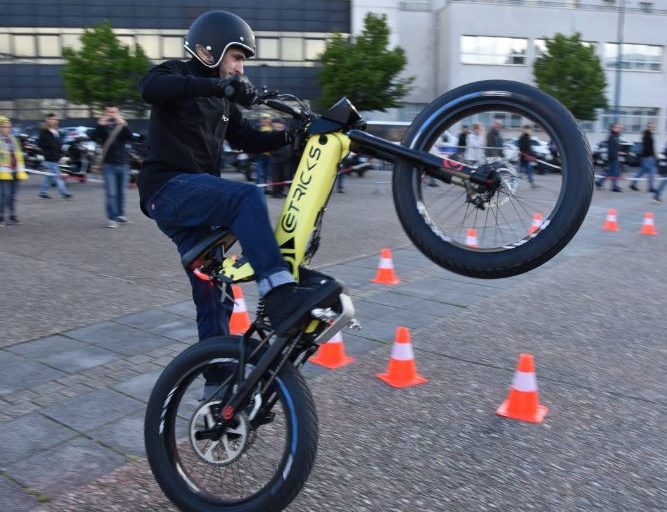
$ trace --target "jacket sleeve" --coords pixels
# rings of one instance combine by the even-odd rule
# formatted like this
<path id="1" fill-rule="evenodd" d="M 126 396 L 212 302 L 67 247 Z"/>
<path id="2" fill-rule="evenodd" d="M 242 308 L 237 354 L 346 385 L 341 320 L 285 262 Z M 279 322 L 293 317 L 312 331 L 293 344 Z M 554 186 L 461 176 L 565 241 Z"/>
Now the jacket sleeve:
<path id="1" fill-rule="evenodd" d="M 98 123 L 95 127 L 93 134 L 93 139 L 99 143 L 103 143 L 106 137 L 104 136 L 106 135 L 103 127 Z"/>
<path id="2" fill-rule="evenodd" d="M 178 66 L 179 62 L 175 61 L 168 61 L 152 68 L 142 79 L 140 86 L 143 99 L 149 104 L 169 102 L 200 96 L 208 96 L 212 94 L 213 90 L 213 80 L 205 77 L 198 77 L 190 75 L 184 75 Z"/>
<path id="3" fill-rule="evenodd" d="M 41 129 L 39 135 L 38 139 L 37 144 L 40 149 L 44 150 L 48 144 L 46 140 L 46 134 L 44 129 Z"/>
<path id="4" fill-rule="evenodd" d="M 230 118 L 226 136 L 227 140 L 233 148 L 242 150 L 248 153 L 260 153 L 275 150 L 287 144 L 285 132 L 281 131 L 262 132 L 253 128 L 248 121 L 244 118 L 236 105 L 232 103 L 230 111 Z"/>

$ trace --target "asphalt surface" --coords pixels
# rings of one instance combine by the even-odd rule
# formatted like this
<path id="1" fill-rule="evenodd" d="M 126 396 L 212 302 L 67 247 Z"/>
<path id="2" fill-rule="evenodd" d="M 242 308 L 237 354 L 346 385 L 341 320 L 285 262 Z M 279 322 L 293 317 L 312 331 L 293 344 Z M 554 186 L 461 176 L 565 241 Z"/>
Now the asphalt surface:
<path id="1" fill-rule="evenodd" d="M 652 204 L 647 193 L 597 191 L 587 219 L 572 243 L 551 262 L 523 276 L 485 282 L 456 276 L 431 264 L 409 244 L 395 217 L 385 173 L 375 172 L 362 179 L 349 178 L 345 194 L 334 194 L 325 222 L 324 240 L 313 265 L 348 282 L 364 329 L 356 335 L 342 333 L 349 353 L 356 357 L 354 364 L 332 372 L 309 366 L 305 371 L 319 411 L 320 439 L 316 465 L 306 486 L 289 511 L 598 510 L 667 511 L 667 421 L 665 321 L 667 206 Z M 137 511 L 174 510 L 155 484 L 141 452 L 141 417 L 146 397 L 162 366 L 195 340 L 188 286 L 172 246 L 136 208 L 136 191 L 129 191 L 131 225 L 114 230 L 104 228 L 102 189 L 96 184 L 72 185 L 74 200 L 37 200 L 35 179 L 19 194 L 19 214 L 24 224 L 0 230 L 3 299 L 0 305 L 0 445 L 0 510 L 20 511 Z M 544 422 L 537 426 L 496 417 L 495 410 L 506 396 L 519 353 L 534 353 L 541 401 L 550 408 Z M 401 323 L 410 327 L 419 372 L 430 380 L 422 386 L 399 390 L 387 387 L 374 376 L 386 369 L 394 328 Z M 381 247 L 391 247 L 401 284 L 390 288 L 370 284 Z M 621 232 L 611 233 L 601 230 L 607 208 L 617 208 Z M 658 237 L 638 234 L 645 212 L 654 211 Z M 252 287 L 245 288 L 251 308 L 254 300 Z M 268 199 L 274 215 L 280 205 Z"/>

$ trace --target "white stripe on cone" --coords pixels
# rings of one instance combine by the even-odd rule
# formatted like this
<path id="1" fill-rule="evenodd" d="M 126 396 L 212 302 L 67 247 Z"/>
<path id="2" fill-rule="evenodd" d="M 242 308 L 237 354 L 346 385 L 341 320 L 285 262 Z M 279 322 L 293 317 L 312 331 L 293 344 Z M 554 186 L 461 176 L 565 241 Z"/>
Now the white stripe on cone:
<path id="1" fill-rule="evenodd" d="M 380 258 L 379 264 L 379 268 L 386 269 L 394 269 L 392 259 L 388 258 Z"/>
<path id="2" fill-rule="evenodd" d="M 343 341 L 340 331 L 336 333 L 335 333 L 331 339 L 326 342 L 327 343 L 333 344 L 334 343 L 342 343 Z"/>
<path id="3" fill-rule="evenodd" d="M 654 218 L 652 217 L 646 217 L 644 221 L 644 224 L 649 226 L 653 226 L 654 224 Z"/>
<path id="4" fill-rule="evenodd" d="M 394 343 L 392 348 L 391 357 L 396 360 L 404 361 L 413 360 L 414 358 L 412 347 L 411 343 Z"/>
<path id="5" fill-rule="evenodd" d="M 618 221 L 617 220 L 617 215 L 615 214 L 608 214 L 607 217 L 607 221 L 614 222 Z"/>
<path id="6" fill-rule="evenodd" d="M 516 371 L 513 379 L 512 388 L 518 391 L 525 392 L 532 392 L 537 391 L 537 383 L 535 373 L 529 372 L 531 373 Z"/>
<path id="7" fill-rule="evenodd" d="M 247 308 L 246 303 L 244 298 L 238 298 L 240 299 L 235 299 L 233 312 L 235 313 L 240 312 L 246 312 Z"/>

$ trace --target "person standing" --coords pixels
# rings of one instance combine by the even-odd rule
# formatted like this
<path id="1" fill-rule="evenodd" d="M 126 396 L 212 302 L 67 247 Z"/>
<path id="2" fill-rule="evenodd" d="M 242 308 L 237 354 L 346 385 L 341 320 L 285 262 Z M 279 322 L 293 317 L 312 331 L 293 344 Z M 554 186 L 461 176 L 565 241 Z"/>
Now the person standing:
<path id="1" fill-rule="evenodd" d="M 61 141 L 58 129 L 59 120 L 54 113 L 48 113 L 45 118 L 38 139 L 38 146 L 42 151 L 44 158 L 44 167 L 47 173 L 44 177 L 40 187 L 39 197 L 45 199 L 50 199 L 48 192 L 50 186 L 54 183 L 63 198 L 68 199 L 72 197 L 60 175 L 59 160 L 62 155 L 61 146 Z"/>
<path id="2" fill-rule="evenodd" d="M 637 191 L 639 190 L 636 184 L 636 180 L 640 178 L 645 174 L 648 174 L 648 193 L 655 193 L 654 180 L 656 173 L 656 155 L 653 137 L 654 123 L 652 122 L 648 122 L 642 138 L 642 151 L 640 159 L 640 169 L 631 181 L 630 189 Z"/>
<path id="3" fill-rule="evenodd" d="M 108 222 L 106 227 L 117 228 L 120 223 L 127 223 L 127 218 L 125 214 L 125 190 L 128 184 L 130 171 L 129 164 L 129 152 L 126 145 L 132 138 L 132 133 L 129 129 L 127 121 L 121 116 L 118 106 L 114 104 L 107 104 L 104 114 L 99 120 L 92 138 L 102 145 L 102 173 L 105 186 L 105 195 L 106 211 Z"/>
<path id="4" fill-rule="evenodd" d="M 503 157 L 503 146 L 504 142 L 500 130 L 502 127 L 502 121 L 498 119 L 495 119 L 490 130 L 488 131 L 486 139 L 486 156 L 491 157 Z"/>
<path id="5" fill-rule="evenodd" d="M 273 183 L 271 193 L 272 197 L 277 198 L 285 198 L 285 186 L 284 182 L 290 180 L 291 153 L 291 149 L 288 144 L 274 150 L 270 154 L 271 180 Z M 272 120 L 273 130 L 279 132 L 285 130 L 285 123 L 281 118 L 276 118 Z"/>
<path id="6" fill-rule="evenodd" d="M 9 214 L 8 220 L 10 224 L 20 224 L 16 214 L 16 197 L 18 185 L 18 181 L 27 179 L 23 155 L 20 143 L 11 133 L 12 122 L 6 116 L 0 116 L 0 227 L 5 227 L 5 221 L 4 214 L 6 209 Z"/>
<path id="7" fill-rule="evenodd" d="M 270 160 L 270 152 L 266 152 L 256 155 L 255 159 L 256 171 L 256 184 L 258 185 L 267 183 L 269 174 L 271 169 Z M 269 132 L 273 131 L 271 120 L 271 116 L 267 113 L 262 113 L 260 116 L 259 132 Z M 265 192 L 268 193 L 268 188 Z"/>
<path id="8" fill-rule="evenodd" d="M 663 191 L 667 185 L 667 177 L 661 175 L 661 182 L 660 186 L 655 189 L 654 196 L 654 203 L 660 204 L 663 202 L 661 197 Z M 664 157 L 667 158 L 667 145 L 666 143 L 663 153 Z"/>
<path id="9" fill-rule="evenodd" d="M 465 152 L 465 160 L 472 162 L 479 162 L 483 160 L 484 156 L 484 138 L 482 132 L 481 123 L 473 123 L 470 133 L 467 134 Z"/>
<path id="10" fill-rule="evenodd" d="M 532 189 L 537 187 L 534 181 L 533 173 L 536 157 L 532 149 L 532 129 L 530 125 L 524 125 L 523 127 L 522 134 L 518 140 L 518 144 L 520 164 L 520 171 L 525 173 Z"/>
<path id="11" fill-rule="evenodd" d="M 462 125 L 461 129 L 458 135 L 458 138 L 456 156 L 458 158 L 462 158 L 465 152 L 466 146 L 466 142 L 467 136 L 469 132 L 469 128 L 468 125 Z"/>
<path id="12" fill-rule="evenodd" d="M 604 176 L 596 181 L 596 186 L 598 189 L 602 189 L 604 182 L 607 178 L 612 181 L 612 192 L 620 192 L 624 191 L 618 186 L 618 180 L 620 176 L 619 145 L 620 134 L 623 129 L 623 125 L 619 123 L 611 124 L 609 136 L 607 140 L 607 150 L 608 168 L 606 176 Z"/>

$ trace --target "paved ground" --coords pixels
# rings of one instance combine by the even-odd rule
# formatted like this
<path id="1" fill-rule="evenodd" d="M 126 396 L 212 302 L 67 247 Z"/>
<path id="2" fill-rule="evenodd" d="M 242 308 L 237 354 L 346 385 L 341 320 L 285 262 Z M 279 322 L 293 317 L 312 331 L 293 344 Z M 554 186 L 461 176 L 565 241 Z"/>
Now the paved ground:
<path id="1" fill-rule="evenodd" d="M 651 205 L 646 194 L 598 192 L 583 228 L 563 253 L 539 270 L 514 278 L 487 282 L 463 278 L 435 267 L 409 245 L 397 222 L 383 172 L 348 181 L 347 194 L 334 196 L 325 223 L 324 240 L 315 265 L 349 283 L 364 330 L 358 335 L 343 333 L 347 351 L 358 358 L 354 364 L 331 373 L 309 365 L 306 372 L 317 403 L 320 420 L 320 448 L 313 476 L 289 510 L 415 511 L 470 510 L 667 510 L 667 420 L 664 278 L 667 267 L 667 207 Z M 74 200 L 38 201 L 34 179 L 19 195 L 23 225 L 0 230 L 0 283 L 0 511 L 135 511 L 174 510 L 155 485 L 143 457 L 142 416 L 148 394 L 162 367 L 196 338 L 187 283 L 171 244 L 135 209 L 136 191 L 129 191 L 133 224 L 114 231 L 103 227 L 101 190 L 97 184 L 73 185 Z M 520 351 L 535 354 L 542 401 L 551 408 L 543 425 L 531 425 L 500 419 L 493 414 L 506 393 Z M 431 380 L 420 388 L 390 390 L 373 376 L 385 368 L 395 327 L 400 324 L 411 328 L 419 372 Z M 381 246 L 392 247 L 401 286 L 388 288 L 370 284 Z M 645 211 L 655 211 L 659 237 L 647 237 L 637 234 Z M 608 234 L 600 229 L 608 206 L 618 209 L 621 232 Z M 252 309 L 254 288 L 244 287 Z"/>

